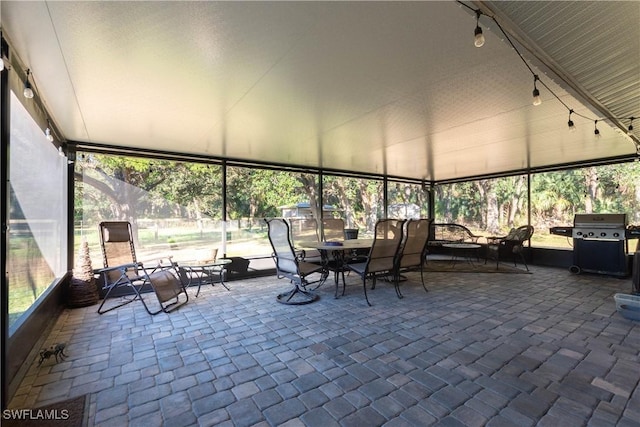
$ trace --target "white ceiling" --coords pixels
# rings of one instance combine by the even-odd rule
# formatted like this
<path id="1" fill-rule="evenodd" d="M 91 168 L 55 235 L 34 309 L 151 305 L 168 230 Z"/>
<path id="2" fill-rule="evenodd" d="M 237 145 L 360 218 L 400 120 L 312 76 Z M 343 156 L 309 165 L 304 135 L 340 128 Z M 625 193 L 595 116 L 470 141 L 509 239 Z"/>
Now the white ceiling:
<path id="1" fill-rule="evenodd" d="M 640 116 L 640 2 L 538 2 L 465 2 L 497 19 L 537 75 L 553 93 L 538 83 L 544 104 L 535 107 L 530 103 L 534 77 L 488 15 L 479 18 L 487 40 L 483 48 L 473 46 L 474 11 L 452 1 L 376 2 L 61 2 L 16 2 L 3 0 L 0 5 L 3 32 L 26 67 L 31 69 L 38 90 L 58 128 L 69 141 L 363 172 L 439 181 L 635 154 L 634 141 L 617 128 L 629 126 L 628 119 L 598 121 L 601 139 L 594 139 L 594 119 Z M 574 109 L 577 132 L 567 132 L 568 109 Z"/>

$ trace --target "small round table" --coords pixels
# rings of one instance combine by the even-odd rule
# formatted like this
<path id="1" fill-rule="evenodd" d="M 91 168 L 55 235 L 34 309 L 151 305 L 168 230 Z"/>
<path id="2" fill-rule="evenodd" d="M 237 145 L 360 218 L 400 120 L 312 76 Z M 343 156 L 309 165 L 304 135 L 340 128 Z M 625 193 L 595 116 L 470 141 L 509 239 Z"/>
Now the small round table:
<path id="1" fill-rule="evenodd" d="M 471 255 L 475 254 L 476 258 L 479 259 L 478 252 L 482 246 L 480 244 L 472 243 L 459 243 L 446 243 L 441 246 L 451 250 L 452 258 L 452 267 L 456 264 L 458 258 L 463 258 L 467 260 L 470 264 L 473 264 Z"/>
<path id="2" fill-rule="evenodd" d="M 223 285 L 225 289 L 230 290 L 224 282 L 224 273 L 227 265 L 231 263 L 233 260 L 223 258 L 212 262 L 194 260 L 190 261 L 181 261 L 177 262 L 179 272 L 181 278 L 185 284 L 185 288 L 192 286 L 197 280 L 198 288 L 195 296 L 198 297 L 202 284 L 209 284 L 213 285 L 218 282 Z M 214 276 L 218 276 L 217 280 Z"/>

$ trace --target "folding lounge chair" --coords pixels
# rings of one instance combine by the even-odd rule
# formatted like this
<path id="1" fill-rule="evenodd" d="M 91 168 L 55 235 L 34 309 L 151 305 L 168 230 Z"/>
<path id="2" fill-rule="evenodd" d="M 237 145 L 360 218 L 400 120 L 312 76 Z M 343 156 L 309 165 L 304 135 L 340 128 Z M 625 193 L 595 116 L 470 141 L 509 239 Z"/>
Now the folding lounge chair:
<path id="1" fill-rule="evenodd" d="M 99 232 L 104 264 L 104 268 L 99 271 L 103 279 L 103 289 L 105 293 L 103 300 L 98 309 L 98 313 L 102 314 L 115 309 L 139 299 L 148 313 L 154 315 L 163 312 L 169 312 L 188 302 L 188 295 L 181 281 L 179 280 L 175 266 L 169 258 L 168 263 L 163 264 L 162 260 L 158 261 L 157 265 L 151 269 L 145 268 L 142 262 L 137 262 L 131 224 L 125 221 L 108 221 L 99 223 Z M 146 288 L 152 288 L 158 300 L 157 309 L 150 308 L 142 295 Z M 103 308 L 108 299 L 114 297 L 122 297 L 123 301 L 108 308 Z M 117 292 L 125 287 L 128 291 L 123 297 L 123 292 Z M 184 294 L 184 298 L 180 298 L 180 294 Z"/>

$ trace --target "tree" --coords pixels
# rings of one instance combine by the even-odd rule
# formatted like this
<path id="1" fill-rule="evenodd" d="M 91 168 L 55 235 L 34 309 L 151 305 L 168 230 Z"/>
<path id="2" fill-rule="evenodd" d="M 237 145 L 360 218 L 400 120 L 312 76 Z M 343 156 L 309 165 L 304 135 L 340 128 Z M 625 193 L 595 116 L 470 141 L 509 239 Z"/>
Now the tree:
<path id="1" fill-rule="evenodd" d="M 474 182 L 481 198 L 487 202 L 483 204 L 484 208 L 482 214 L 482 221 L 480 226 L 493 234 L 497 234 L 499 230 L 498 211 L 499 213 L 498 198 L 496 193 L 495 180 L 479 180 Z"/>
<path id="2" fill-rule="evenodd" d="M 167 170 L 165 174 L 171 179 L 165 179 L 157 188 L 157 193 L 166 200 L 173 202 L 175 206 L 184 207 L 188 218 L 194 217 L 202 235 L 204 227 L 205 218 L 222 219 L 222 170 L 221 166 L 196 163 L 175 163 L 171 166 L 171 170 Z"/>
<path id="3" fill-rule="evenodd" d="M 102 211 L 100 217 L 129 221 L 132 225 L 134 233 L 134 238 L 137 244 L 137 218 L 148 209 L 150 205 L 148 194 L 164 181 L 164 169 L 168 162 L 164 161 L 152 161 L 147 159 L 116 156 L 96 155 L 80 158 L 75 176 L 77 181 L 82 182 L 84 191 L 88 191 L 87 184 L 99 193 L 92 196 L 94 198 L 107 198 L 110 202 L 108 212 Z"/>
<path id="4" fill-rule="evenodd" d="M 312 216 L 315 218 L 322 218 L 323 209 L 320 205 L 319 200 L 318 187 L 318 176 L 313 174 L 301 173 L 297 177 L 302 189 L 308 200 L 310 204 L 310 208 L 312 212 Z"/>
<path id="5" fill-rule="evenodd" d="M 585 213 L 594 213 L 594 207 L 598 198 L 598 171 L 596 167 L 589 167 L 584 169 L 585 187 Z"/>

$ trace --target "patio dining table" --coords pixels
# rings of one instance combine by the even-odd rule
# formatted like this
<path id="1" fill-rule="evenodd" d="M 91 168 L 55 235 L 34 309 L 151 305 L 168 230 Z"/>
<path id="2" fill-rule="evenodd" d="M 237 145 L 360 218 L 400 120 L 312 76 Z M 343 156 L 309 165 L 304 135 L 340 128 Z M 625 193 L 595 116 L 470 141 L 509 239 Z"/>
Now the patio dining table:
<path id="1" fill-rule="evenodd" d="M 319 251 L 321 255 L 323 264 L 326 270 L 334 270 L 335 274 L 335 297 L 338 298 L 338 294 L 339 274 L 342 273 L 343 285 L 345 280 L 344 277 L 345 266 L 348 261 L 348 254 L 358 250 L 369 249 L 373 246 L 374 239 L 346 239 L 348 240 L 324 241 L 301 241 L 297 243 L 297 246 L 304 249 L 315 249 Z M 334 265 L 330 268 L 330 260 L 335 260 Z"/>

